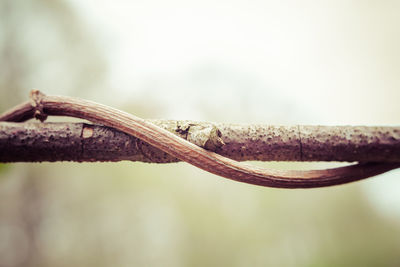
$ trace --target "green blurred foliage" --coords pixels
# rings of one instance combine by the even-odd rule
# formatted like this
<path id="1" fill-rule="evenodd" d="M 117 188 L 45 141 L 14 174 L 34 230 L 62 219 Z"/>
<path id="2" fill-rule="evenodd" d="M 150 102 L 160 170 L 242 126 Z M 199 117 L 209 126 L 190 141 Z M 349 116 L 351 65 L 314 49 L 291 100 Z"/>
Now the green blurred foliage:
<path id="1" fill-rule="evenodd" d="M 1 174 L 7 170 L 10 166 L 9 164 L 0 163 L 0 174 Z"/>

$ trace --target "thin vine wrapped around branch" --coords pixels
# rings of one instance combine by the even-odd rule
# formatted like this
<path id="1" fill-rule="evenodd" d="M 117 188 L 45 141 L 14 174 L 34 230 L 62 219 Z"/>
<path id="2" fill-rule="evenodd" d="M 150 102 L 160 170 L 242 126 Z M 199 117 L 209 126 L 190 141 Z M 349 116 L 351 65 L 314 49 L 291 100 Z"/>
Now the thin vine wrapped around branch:
<path id="1" fill-rule="evenodd" d="M 236 161 L 196 145 L 150 122 L 113 108 L 81 99 L 58 96 L 47 96 L 34 89 L 31 94 L 31 101 L 22 104 L 8 111 L 0 116 L 0 121 L 8 121 L 21 122 L 34 117 L 42 121 L 46 119 L 48 115 L 63 116 L 68 116 L 85 119 L 95 123 L 114 128 L 127 134 L 133 136 L 166 153 L 176 158 L 189 163 L 202 169 L 229 179 L 257 185 L 282 188 L 308 188 L 334 185 L 346 183 L 366 178 L 400 167 L 400 162 L 362 162 L 354 165 L 326 170 L 292 171 L 283 171 L 263 169 Z M 213 127 L 208 133 L 214 133 L 211 142 L 200 142 L 204 147 L 217 149 L 225 145 L 221 132 L 218 128 Z M 300 161 L 308 156 L 304 151 L 304 147 L 300 145 Z M 298 127 L 297 132 L 301 133 Z M 397 129 L 393 129 L 397 134 Z"/>

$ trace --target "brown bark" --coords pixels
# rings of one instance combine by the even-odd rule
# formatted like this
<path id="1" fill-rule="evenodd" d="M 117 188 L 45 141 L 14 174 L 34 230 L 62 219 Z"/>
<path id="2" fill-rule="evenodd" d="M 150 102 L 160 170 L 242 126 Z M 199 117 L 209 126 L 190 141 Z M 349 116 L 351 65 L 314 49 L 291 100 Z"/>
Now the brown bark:
<path id="1" fill-rule="evenodd" d="M 47 96 L 37 90 L 31 90 L 30 101 L 13 108 L 0 115 L 0 121 L 21 122 L 33 117 L 43 122 L 48 115 L 61 116 L 69 116 L 83 119 L 119 130 L 127 134 L 140 139 L 172 156 L 211 173 L 233 180 L 250 184 L 280 188 L 310 188 L 337 185 L 356 181 L 380 174 L 400 167 L 400 162 L 363 162 L 359 160 L 358 164 L 342 167 L 320 170 L 273 170 L 241 163 L 209 150 L 219 151 L 226 147 L 221 130 L 215 125 L 204 127 L 189 122 L 182 125 L 176 125 L 176 131 L 187 136 L 187 140 L 193 139 L 194 144 L 155 124 L 117 109 L 82 99 L 59 96 Z M 246 144 L 238 149 L 242 158 L 249 146 L 246 142 L 256 140 L 267 136 L 271 133 L 260 130 L 257 126 L 251 125 L 245 131 L 249 134 L 256 134 L 255 139 L 245 135 Z M 337 134 L 344 143 L 355 136 L 362 143 L 370 144 L 369 139 L 364 136 L 359 129 L 349 133 L 345 131 L 344 135 Z M 300 160 L 304 158 L 303 139 L 308 139 L 301 131 L 301 126 L 289 128 L 289 132 L 295 136 L 297 127 L 299 154 Z M 316 145 L 311 151 L 318 150 L 319 140 L 324 139 L 324 131 L 317 134 L 313 140 Z M 81 136 L 89 138 L 93 135 L 93 130 L 83 128 Z M 379 135 L 390 132 L 380 128 L 374 129 Z M 200 130 L 191 134 L 191 129 L 200 126 Z M 287 138 L 289 144 L 293 141 L 287 134 L 282 137 Z M 136 142 L 137 148 L 144 152 L 140 143 Z M 273 130 L 272 135 L 267 140 L 271 141 L 276 134 Z M 398 129 L 393 129 L 394 134 L 398 134 Z M 391 141 L 399 138 L 391 136 Z M 312 159 L 312 153 L 306 155 Z M 260 152 L 258 145 L 256 153 Z M 274 151 L 268 148 L 269 152 Z"/>
<path id="2" fill-rule="evenodd" d="M 191 142 L 230 158 L 241 161 L 249 160 L 270 161 L 317 161 L 400 162 L 400 127 L 330 126 L 277 126 L 242 124 L 216 124 L 205 122 L 159 120 L 151 120 L 151 122 Z M 139 139 L 109 127 L 82 123 L 38 123 L 34 122 L 24 123 L 0 122 L 0 162 L 74 161 L 84 162 L 101 161 L 116 161 L 125 160 L 160 163 L 178 162 L 179 160 Z"/>

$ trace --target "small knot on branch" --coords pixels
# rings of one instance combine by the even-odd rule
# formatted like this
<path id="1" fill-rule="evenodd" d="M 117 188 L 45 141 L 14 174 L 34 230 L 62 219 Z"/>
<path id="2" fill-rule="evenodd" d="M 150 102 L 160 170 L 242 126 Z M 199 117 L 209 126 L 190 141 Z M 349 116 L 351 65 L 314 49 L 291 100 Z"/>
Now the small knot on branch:
<path id="1" fill-rule="evenodd" d="M 42 100 L 45 96 L 46 95 L 36 89 L 32 89 L 30 93 L 30 103 L 33 108 L 34 108 L 34 117 L 42 122 L 46 120 L 47 118 L 47 114 L 44 113 L 43 107 Z"/>
<path id="2" fill-rule="evenodd" d="M 188 132 L 187 141 L 196 144 L 196 145 L 211 151 L 215 151 L 225 145 L 225 144 L 222 138 L 222 134 L 220 130 L 215 126 L 213 125 L 206 127 L 198 125 L 192 125 Z"/>

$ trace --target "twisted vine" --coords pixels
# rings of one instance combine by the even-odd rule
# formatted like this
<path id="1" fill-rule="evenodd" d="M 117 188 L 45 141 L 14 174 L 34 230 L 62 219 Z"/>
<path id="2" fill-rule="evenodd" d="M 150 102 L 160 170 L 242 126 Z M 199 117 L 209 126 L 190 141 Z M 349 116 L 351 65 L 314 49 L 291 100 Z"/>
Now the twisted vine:
<path id="1" fill-rule="evenodd" d="M 31 90 L 31 100 L 21 104 L 0 115 L 0 121 L 22 122 L 35 117 L 43 122 L 48 115 L 61 116 L 69 116 L 84 119 L 117 129 L 140 139 L 181 160 L 214 174 L 237 181 L 255 185 L 280 188 L 309 188 L 330 186 L 352 182 L 380 174 L 399 167 L 400 163 L 394 162 L 376 162 L 358 163 L 354 165 L 322 170 L 308 170 L 304 171 L 290 170 L 273 170 L 261 168 L 233 160 L 204 149 L 185 140 L 153 124 L 131 114 L 94 102 L 76 98 L 61 96 L 47 96 L 37 90 Z"/>

